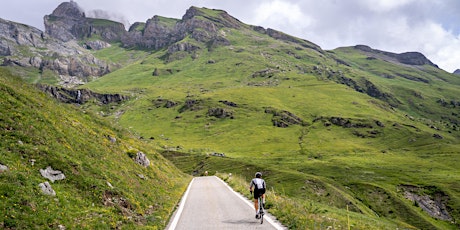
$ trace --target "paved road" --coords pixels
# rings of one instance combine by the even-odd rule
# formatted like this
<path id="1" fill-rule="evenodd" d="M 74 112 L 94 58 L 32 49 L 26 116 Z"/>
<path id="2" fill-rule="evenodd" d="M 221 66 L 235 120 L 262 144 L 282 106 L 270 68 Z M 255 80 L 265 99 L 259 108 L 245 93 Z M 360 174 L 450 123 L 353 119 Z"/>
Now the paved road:
<path id="1" fill-rule="evenodd" d="M 279 229 L 284 229 L 269 217 L 265 218 L 262 225 L 259 220 L 255 219 L 255 211 L 252 204 L 240 195 L 236 193 L 221 180 L 213 176 L 208 177 L 197 177 L 193 179 L 185 195 L 181 204 L 171 222 L 166 229 L 171 230 L 188 230 L 197 229 L 201 230 L 212 229 Z"/>

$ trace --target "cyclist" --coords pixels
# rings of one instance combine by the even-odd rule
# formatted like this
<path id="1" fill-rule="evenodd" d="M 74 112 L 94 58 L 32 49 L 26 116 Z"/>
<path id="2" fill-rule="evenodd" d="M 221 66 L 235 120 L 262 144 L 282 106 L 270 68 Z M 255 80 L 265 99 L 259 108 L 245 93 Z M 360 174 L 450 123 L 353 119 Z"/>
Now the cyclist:
<path id="1" fill-rule="evenodd" d="M 262 196 L 263 204 L 265 204 L 265 192 L 266 188 L 265 181 L 260 177 L 262 177 L 262 173 L 261 172 L 257 172 L 255 175 L 255 178 L 253 178 L 250 184 L 249 191 L 250 189 L 251 194 L 254 193 L 254 205 L 256 213 L 256 217 L 257 219 L 259 218 L 258 205 L 258 199 L 261 195 Z"/>

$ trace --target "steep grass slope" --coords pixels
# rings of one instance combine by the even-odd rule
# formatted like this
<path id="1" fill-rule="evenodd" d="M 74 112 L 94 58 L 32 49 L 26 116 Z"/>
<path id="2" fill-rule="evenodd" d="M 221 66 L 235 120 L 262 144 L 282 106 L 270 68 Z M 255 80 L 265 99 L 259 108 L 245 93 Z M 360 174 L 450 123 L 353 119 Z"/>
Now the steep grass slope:
<path id="1" fill-rule="evenodd" d="M 0 164 L 9 169 L 0 171 L 0 229 L 56 229 L 61 225 L 68 229 L 84 228 L 88 229 L 130 228 L 163 229 L 190 178 L 177 172 L 177 168 L 169 163 L 147 143 L 140 141 L 122 129 L 113 127 L 110 123 L 103 121 L 90 113 L 86 113 L 77 107 L 58 103 L 3 69 L 0 69 Z M 40 170 L 49 167 L 65 174 L 65 179 L 52 182 L 41 176 Z M 136 163 L 132 157 L 140 150 L 150 159 L 150 167 L 144 167 Z M 50 183 L 56 194 L 55 196 L 44 195 L 38 185 L 46 181 Z"/>

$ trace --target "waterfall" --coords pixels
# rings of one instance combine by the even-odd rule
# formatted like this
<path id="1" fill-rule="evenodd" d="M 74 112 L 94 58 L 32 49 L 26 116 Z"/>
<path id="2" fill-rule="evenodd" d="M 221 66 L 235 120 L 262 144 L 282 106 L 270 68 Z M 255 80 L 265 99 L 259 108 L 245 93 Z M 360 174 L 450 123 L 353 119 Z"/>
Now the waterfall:
<path id="1" fill-rule="evenodd" d="M 77 92 L 77 96 L 76 101 L 79 102 L 81 101 L 81 92 L 79 89 Z"/>

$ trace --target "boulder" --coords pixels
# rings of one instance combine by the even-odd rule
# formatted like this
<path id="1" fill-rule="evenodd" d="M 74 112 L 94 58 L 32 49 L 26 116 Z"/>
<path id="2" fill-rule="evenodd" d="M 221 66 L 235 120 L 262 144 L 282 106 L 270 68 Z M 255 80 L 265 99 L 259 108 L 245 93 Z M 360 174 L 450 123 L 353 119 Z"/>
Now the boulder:
<path id="1" fill-rule="evenodd" d="M 2 173 L 8 171 L 9 169 L 6 165 L 0 164 L 0 173 Z"/>
<path id="2" fill-rule="evenodd" d="M 57 170 L 53 170 L 51 166 L 49 166 L 45 169 L 40 169 L 40 172 L 42 176 L 48 179 L 53 182 L 57 180 L 61 180 L 65 179 L 65 176 L 61 171 Z"/>
<path id="3" fill-rule="evenodd" d="M 56 196 L 56 192 L 53 189 L 49 183 L 50 182 L 42 182 L 44 183 L 40 183 L 39 186 L 41 189 L 43 193 L 43 194 L 52 196 Z"/>
<path id="4" fill-rule="evenodd" d="M 135 158 L 135 162 L 142 166 L 146 167 L 150 166 L 150 162 L 146 155 L 143 153 L 139 151 L 139 153 L 138 151 Z"/>

